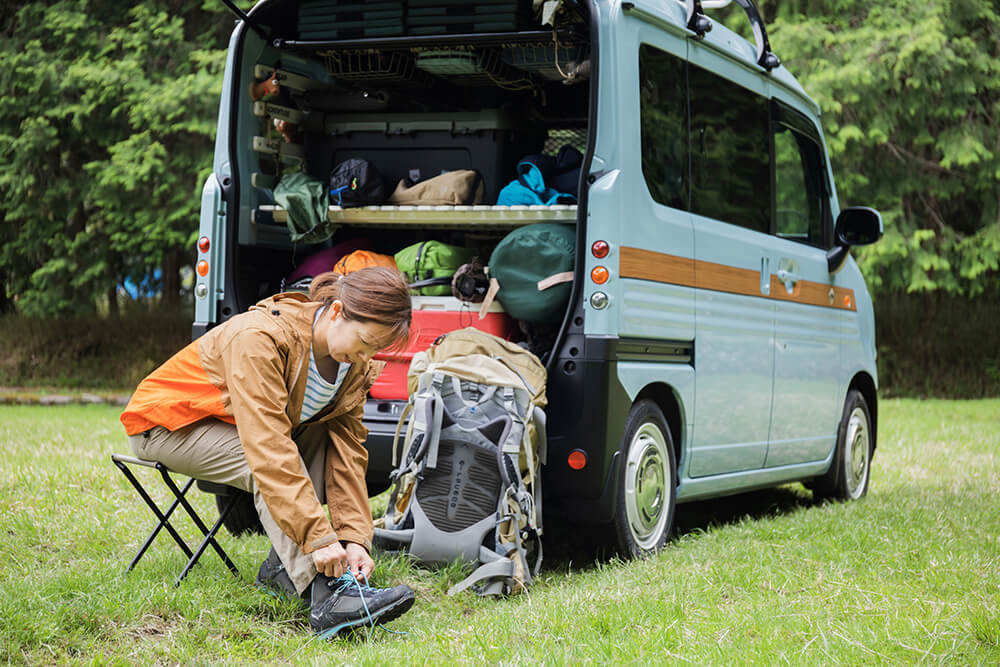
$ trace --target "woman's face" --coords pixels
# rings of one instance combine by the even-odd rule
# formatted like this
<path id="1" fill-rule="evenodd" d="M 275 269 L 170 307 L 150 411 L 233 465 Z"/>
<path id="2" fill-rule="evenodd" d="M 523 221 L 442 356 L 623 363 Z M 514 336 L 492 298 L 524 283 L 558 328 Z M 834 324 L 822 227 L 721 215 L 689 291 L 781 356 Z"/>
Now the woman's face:
<path id="1" fill-rule="evenodd" d="M 384 325 L 372 322 L 352 320 L 347 320 L 343 314 L 341 301 L 334 301 L 329 310 L 327 316 L 332 318 L 327 328 L 327 344 L 329 355 L 339 363 L 365 364 L 388 343 L 391 333 L 390 328 Z"/>

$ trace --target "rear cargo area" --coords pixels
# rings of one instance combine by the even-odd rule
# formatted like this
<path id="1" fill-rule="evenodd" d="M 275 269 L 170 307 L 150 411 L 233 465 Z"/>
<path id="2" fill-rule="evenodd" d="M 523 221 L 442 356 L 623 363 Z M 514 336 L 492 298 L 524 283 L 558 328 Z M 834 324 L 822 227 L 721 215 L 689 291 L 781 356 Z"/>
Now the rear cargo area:
<path id="1" fill-rule="evenodd" d="M 515 229 L 537 224 L 577 225 L 579 174 L 587 143 L 590 51 L 587 16 L 574 3 L 565 3 L 553 17 L 543 17 L 528 1 L 493 0 L 481 3 L 432 0 L 397 2 L 351 2 L 343 0 L 261 3 L 250 16 L 259 30 L 246 32 L 241 67 L 245 75 L 232 99 L 241 208 L 227 291 L 236 295 L 236 313 L 269 294 L 288 289 L 307 289 L 311 276 L 343 259 L 340 249 L 360 249 L 390 257 L 409 246 L 433 241 L 457 247 L 485 266 L 496 246 Z M 448 285 L 434 289 L 413 290 L 415 299 L 433 296 L 441 301 L 432 307 L 415 301 L 422 325 L 437 330 L 434 317 L 496 329 L 507 337 L 555 338 L 512 318 L 504 321 L 503 295 L 481 320 L 478 303 L 458 298 Z M 376 172 L 384 188 L 380 198 L 361 203 L 342 200 L 350 191 L 330 194 L 332 173 L 348 161 L 362 161 Z M 420 190 L 433 178 L 464 171 L 475 173 L 474 192 L 449 192 L 455 203 L 443 204 Z M 306 195 L 307 206 L 299 210 L 281 195 L 294 176 L 328 195 L 322 206 Z M 540 167 L 519 178 L 518 165 L 526 158 Z M 312 233 L 296 240 L 295 229 L 313 229 Z M 552 314 L 551 322 L 562 321 L 562 312 Z"/>

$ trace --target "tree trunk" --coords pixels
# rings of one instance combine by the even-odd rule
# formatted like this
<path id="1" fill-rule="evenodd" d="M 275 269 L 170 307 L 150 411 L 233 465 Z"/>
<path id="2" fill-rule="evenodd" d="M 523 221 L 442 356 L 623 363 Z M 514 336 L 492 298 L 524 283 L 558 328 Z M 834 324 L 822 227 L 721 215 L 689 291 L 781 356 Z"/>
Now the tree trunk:
<path id="1" fill-rule="evenodd" d="M 180 300 L 179 254 L 176 249 L 172 249 L 165 254 L 162 267 L 162 297 L 164 305 L 171 308 L 179 306 Z"/>
<path id="2" fill-rule="evenodd" d="M 117 290 L 117 283 L 107 289 L 108 311 L 109 318 L 117 319 L 120 315 Z"/>

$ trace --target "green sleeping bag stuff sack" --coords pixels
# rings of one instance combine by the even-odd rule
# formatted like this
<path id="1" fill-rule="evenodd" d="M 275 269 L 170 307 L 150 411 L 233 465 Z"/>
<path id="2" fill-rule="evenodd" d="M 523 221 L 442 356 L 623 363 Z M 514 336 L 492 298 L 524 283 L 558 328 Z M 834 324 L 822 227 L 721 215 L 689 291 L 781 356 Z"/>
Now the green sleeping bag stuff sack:
<path id="1" fill-rule="evenodd" d="M 538 223 L 519 228 L 508 234 L 496 247 L 491 255 L 488 268 L 491 284 L 490 293 L 484 304 L 484 309 L 489 307 L 490 295 L 494 295 L 513 318 L 536 324 L 559 322 L 563 318 L 570 295 L 575 255 L 575 227 L 556 223 Z"/>
<path id="2" fill-rule="evenodd" d="M 404 274 L 413 294 L 427 296 L 448 296 L 452 294 L 451 285 L 454 274 L 462 265 L 472 261 L 473 252 L 468 249 L 432 240 L 413 244 L 396 253 L 394 257 L 398 269 Z"/>

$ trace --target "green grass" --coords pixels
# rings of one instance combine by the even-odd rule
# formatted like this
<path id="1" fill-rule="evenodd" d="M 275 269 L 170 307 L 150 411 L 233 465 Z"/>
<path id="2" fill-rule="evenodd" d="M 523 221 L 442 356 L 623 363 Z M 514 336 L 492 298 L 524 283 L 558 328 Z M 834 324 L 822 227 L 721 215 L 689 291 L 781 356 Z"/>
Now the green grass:
<path id="1" fill-rule="evenodd" d="M 447 598 L 445 591 L 463 575 L 459 566 L 428 572 L 400 559 L 379 559 L 376 584 L 408 583 L 417 591 L 417 605 L 389 627 L 406 635 L 376 631 L 370 639 L 313 640 L 297 609 L 256 592 L 249 583 L 267 549 L 266 538 L 220 538 L 243 573 L 239 581 L 210 553 L 178 589 L 171 586 L 185 559 L 167 536 L 161 536 L 131 575 L 122 572 L 153 523 L 151 515 L 107 458 L 112 451 L 128 451 L 114 408 L 105 406 L 0 407 L 0 661 L 33 663 L 166 664 L 267 662 L 377 664 L 663 663 L 668 661 L 701 664 L 998 664 L 1000 649 L 1000 400 L 967 402 L 884 400 L 870 496 L 854 504 L 816 504 L 800 485 L 679 507 L 676 540 L 657 556 L 640 562 L 595 561 L 550 533 L 545 550 L 554 554 L 528 596 L 491 601 L 468 595 Z M 197 506 L 214 516 L 212 499 L 198 493 Z"/>

